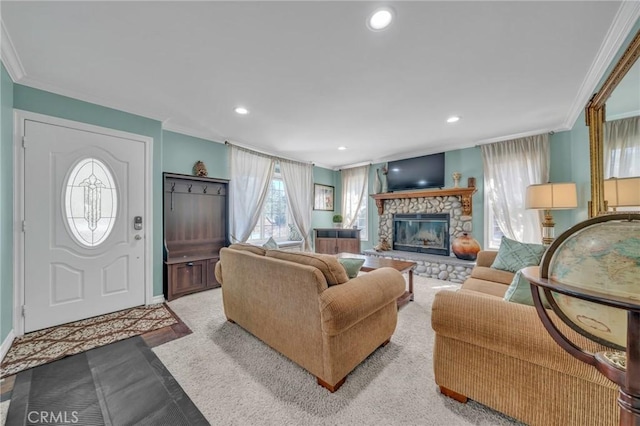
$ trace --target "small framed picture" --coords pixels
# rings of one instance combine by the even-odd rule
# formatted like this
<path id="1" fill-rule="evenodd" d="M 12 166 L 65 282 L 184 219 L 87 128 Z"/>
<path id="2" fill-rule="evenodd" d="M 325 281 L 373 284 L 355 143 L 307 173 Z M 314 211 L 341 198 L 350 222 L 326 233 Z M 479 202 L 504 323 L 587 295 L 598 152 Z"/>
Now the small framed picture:
<path id="1" fill-rule="evenodd" d="M 313 210 L 332 211 L 334 210 L 334 187 L 332 186 L 320 184 L 314 184 L 314 203 Z"/>

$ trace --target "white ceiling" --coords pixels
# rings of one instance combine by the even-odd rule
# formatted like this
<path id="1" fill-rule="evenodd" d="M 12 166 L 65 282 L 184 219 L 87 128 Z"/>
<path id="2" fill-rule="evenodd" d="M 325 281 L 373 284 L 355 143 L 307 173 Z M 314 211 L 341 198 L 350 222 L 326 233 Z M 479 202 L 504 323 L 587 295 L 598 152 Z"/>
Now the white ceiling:
<path id="1" fill-rule="evenodd" d="M 341 2 L 1 2 L 0 11 L 6 34 L 2 53 L 14 49 L 17 57 L 9 61 L 15 82 L 90 101 L 163 121 L 165 128 L 221 142 L 227 140 L 274 154 L 332 167 L 428 154 L 516 136 L 570 128 L 593 91 L 612 55 L 625 37 L 615 30 L 627 14 L 619 1 L 506 2 Z M 395 20 L 387 30 L 373 33 L 366 28 L 365 19 L 376 7 L 389 3 L 395 12 Z M 241 117 L 232 111 L 236 105 L 246 106 L 251 114 Z M 456 125 L 444 122 L 450 114 L 463 117 Z"/>

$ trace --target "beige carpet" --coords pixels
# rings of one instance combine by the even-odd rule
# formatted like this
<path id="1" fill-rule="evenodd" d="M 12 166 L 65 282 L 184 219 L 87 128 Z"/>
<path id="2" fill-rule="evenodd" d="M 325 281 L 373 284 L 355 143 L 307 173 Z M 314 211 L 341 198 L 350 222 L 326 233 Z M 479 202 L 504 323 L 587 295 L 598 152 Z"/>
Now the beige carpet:
<path id="1" fill-rule="evenodd" d="M 430 326 L 431 303 L 435 293 L 443 288 L 454 289 L 459 287 L 449 282 L 419 277 L 415 278 L 415 300 L 400 310 L 397 330 L 387 346 L 378 350 L 348 376 L 344 385 L 334 395 L 317 385 L 314 377 L 237 326 L 226 321 L 223 312 L 220 288 L 171 301 L 170 307 L 193 330 L 193 334 L 154 348 L 155 352 L 211 424 L 238 425 L 506 425 L 518 424 L 513 420 L 472 401 L 462 404 L 440 395 L 433 379 L 432 356 L 433 332 Z"/>
<path id="2" fill-rule="evenodd" d="M 26 334 L 14 340 L 0 367 L 0 378 L 12 375 L 24 370 L 98 347 L 164 327 L 178 322 L 175 318 L 163 304 L 158 304 L 147 306 L 137 307 L 49 328 Z"/>

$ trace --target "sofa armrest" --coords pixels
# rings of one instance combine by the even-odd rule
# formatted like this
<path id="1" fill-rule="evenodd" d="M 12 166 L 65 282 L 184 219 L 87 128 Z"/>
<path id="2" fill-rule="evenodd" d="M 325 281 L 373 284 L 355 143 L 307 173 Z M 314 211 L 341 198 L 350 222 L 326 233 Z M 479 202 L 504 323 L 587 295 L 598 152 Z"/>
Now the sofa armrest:
<path id="1" fill-rule="evenodd" d="M 556 344 L 544 327 L 534 307 L 505 301 L 501 299 L 463 290 L 455 292 L 442 290 L 436 294 L 432 307 L 432 327 L 436 334 L 484 348 L 547 368 L 609 386 L 614 385 L 594 368 L 575 359 Z M 606 350 L 606 348 L 589 340 L 570 329 L 550 312 L 553 321 L 560 330 L 577 345 L 591 352 Z"/>
<path id="2" fill-rule="evenodd" d="M 320 295 L 320 309 L 323 332 L 329 335 L 337 335 L 388 304 L 394 301 L 404 293 L 406 284 L 403 275 L 393 268 L 380 268 L 352 279 L 343 284 L 331 286 Z"/>
<path id="3" fill-rule="evenodd" d="M 214 274 L 216 279 L 218 283 L 223 284 L 222 273 L 222 265 L 220 261 L 217 261 L 214 270 Z"/>
<path id="4" fill-rule="evenodd" d="M 476 266 L 491 267 L 494 261 L 497 256 L 498 251 L 490 250 L 483 250 L 478 252 L 476 260 Z"/>

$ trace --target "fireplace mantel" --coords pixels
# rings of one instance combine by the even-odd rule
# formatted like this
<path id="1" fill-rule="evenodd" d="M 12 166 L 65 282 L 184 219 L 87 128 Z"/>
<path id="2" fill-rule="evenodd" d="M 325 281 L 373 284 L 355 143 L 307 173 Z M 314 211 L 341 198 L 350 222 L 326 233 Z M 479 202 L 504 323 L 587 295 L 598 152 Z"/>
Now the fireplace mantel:
<path id="1" fill-rule="evenodd" d="M 420 198 L 450 196 L 460 196 L 463 210 L 463 215 L 470 216 L 472 215 L 472 196 L 477 191 L 476 187 L 463 188 L 459 187 L 457 188 L 449 188 L 437 190 L 432 189 L 397 192 L 393 192 L 377 194 L 371 194 L 370 196 L 375 200 L 379 215 L 384 214 L 384 200 L 391 199 Z"/>

